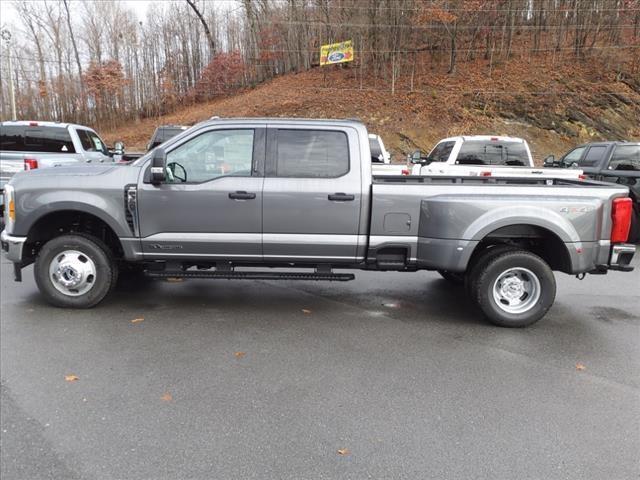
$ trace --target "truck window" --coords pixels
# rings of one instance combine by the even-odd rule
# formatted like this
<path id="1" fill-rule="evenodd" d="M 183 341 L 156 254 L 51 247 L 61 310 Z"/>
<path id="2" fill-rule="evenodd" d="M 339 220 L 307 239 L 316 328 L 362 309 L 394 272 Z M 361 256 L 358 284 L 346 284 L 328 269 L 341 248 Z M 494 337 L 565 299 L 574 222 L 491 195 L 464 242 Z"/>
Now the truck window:
<path id="1" fill-rule="evenodd" d="M 24 151 L 24 134 L 25 126 L 4 126 L 4 125 L 0 127 L 0 150 L 5 151 Z"/>
<path id="2" fill-rule="evenodd" d="M 167 166 L 173 174 L 167 181 L 174 183 L 186 182 L 193 183 L 202 183 L 223 176 L 251 176 L 252 166 L 254 129 L 240 129 L 238 130 L 219 130 L 209 131 L 189 140 L 167 154 Z"/>
<path id="3" fill-rule="evenodd" d="M 474 165 L 498 165 L 525 166 L 529 165 L 529 157 L 526 149 L 524 143 L 518 142 L 496 141 L 465 141 L 462 145 L 456 161 L 457 164 Z"/>
<path id="4" fill-rule="evenodd" d="M 80 129 L 76 129 L 77 133 L 80 139 L 83 149 L 88 152 L 99 152 L 107 154 L 106 147 L 100 138 L 93 132 L 88 130 Z"/>
<path id="5" fill-rule="evenodd" d="M 431 152 L 429 153 L 428 158 L 433 162 L 446 162 L 449 158 L 452 151 L 455 145 L 455 141 L 445 141 L 437 144 Z"/>
<path id="6" fill-rule="evenodd" d="M 624 146 L 617 146 L 612 156 L 608 169 L 615 170 L 640 171 L 640 145 L 626 145 Z"/>
<path id="7" fill-rule="evenodd" d="M 579 167 L 590 167 L 597 166 L 600 162 L 605 154 L 608 146 L 592 146 L 588 151 L 586 155 L 583 159 L 578 162 Z"/>
<path id="8" fill-rule="evenodd" d="M 66 128 L 56 127 L 28 127 L 25 129 L 24 144 L 24 150 L 32 152 L 61 153 L 75 153 L 75 149 L 70 134 Z"/>
<path id="9" fill-rule="evenodd" d="M 347 136 L 344 132 L 320 130 L 295 130 L 279 129 L 277 135 L 276 175 L 280 177 L 292 177 L 333 178 L 339 177 L 349 172 L 349 156 Z"/>
<path id="10" fill-rule="evenodd" d="M 572 165 L 573 163 L 577 163 L 580 159 L 585 151 L 586 147 L 577 147 L 569 152 L 561 159 L 560 163 L 564 166 L 568 167 Z"/>

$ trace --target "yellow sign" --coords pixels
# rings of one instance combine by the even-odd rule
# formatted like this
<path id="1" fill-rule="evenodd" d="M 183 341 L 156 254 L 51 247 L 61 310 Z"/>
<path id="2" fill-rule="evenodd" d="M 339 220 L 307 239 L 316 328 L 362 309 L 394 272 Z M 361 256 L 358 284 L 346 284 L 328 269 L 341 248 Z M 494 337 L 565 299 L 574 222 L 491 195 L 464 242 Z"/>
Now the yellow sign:
<path id="1" fill-rule="evenodd" d="M 351 40 L 342 42 L 321 46 L 320 57 L 320 65 L 336 64 L 353 61 L 354 57 L 353 45 Z"/>

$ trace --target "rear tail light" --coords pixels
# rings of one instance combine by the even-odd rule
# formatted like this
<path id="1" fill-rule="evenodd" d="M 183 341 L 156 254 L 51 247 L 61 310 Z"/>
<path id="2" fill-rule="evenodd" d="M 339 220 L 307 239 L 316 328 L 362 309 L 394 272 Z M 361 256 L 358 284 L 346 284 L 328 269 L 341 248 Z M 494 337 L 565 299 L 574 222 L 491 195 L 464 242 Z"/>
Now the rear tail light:
<path id="1" fill-rule="evenodd" d="M 484 171 L 480 172 L 479 176 L 484 177 L 490 177 L 492 176 L 492 172 L 490 171 Z"/>
<path id="2" fill-rule="evenodd" d="M 30 170 L 37 169 L 38 167 L 38 163 L 37 159 L 29 158 L 25 158 L 24 161 L 24 170 Z"/>
<path id="3" fill-rule="evenodd" d="M 630 229 L 632 213 L 632 199 L 627 197 L 628 198 L 617 198 L 613 200 L 612 211 L 612 227 L 610 239 L 611 243 L 623 243 L 627 241 Z"/>
<path id="4" fill-rule="evenodd" d="M 409 169 L 402 169 L 401 174 L 404 175 L 409 175 L 410 173 Z"/>
<path id="5" fill-rule="evenodd" d="M 578 177 L 579 180 L 586 180 L 587 178 L 587 176 L 583 174 L 580 174 Z"/>

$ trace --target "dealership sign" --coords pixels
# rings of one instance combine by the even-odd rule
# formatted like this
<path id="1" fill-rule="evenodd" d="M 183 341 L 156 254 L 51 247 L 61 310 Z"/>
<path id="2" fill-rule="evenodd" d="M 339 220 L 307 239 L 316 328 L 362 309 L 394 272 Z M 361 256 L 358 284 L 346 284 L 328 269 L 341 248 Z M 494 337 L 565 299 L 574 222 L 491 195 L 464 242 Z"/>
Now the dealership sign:
<path id="1" fill-rule="evenodd" d="M 320 57 L 320 65 L 336 64 L 353 61 L 353 57 L 354 59 L 352 40 L 321 46 Z"/>

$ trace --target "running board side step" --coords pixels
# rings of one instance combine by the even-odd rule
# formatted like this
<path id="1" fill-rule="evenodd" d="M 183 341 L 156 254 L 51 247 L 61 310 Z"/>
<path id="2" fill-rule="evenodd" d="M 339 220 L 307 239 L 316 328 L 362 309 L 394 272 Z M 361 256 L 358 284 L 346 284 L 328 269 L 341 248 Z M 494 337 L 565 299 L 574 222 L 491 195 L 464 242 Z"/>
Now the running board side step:
<path id="1" fill-rule="evenodd" d="M 355 275 L 346 273 L 340 274 L 336 273 L 278 272 L 256 271 L 196 271 L 157 271 L 147 270 L 144 275 L 155 278 L 187 278 L 210 279 L 236 279 L 259 280 L 304 280 L 327 281 L 349 281 L 355 279 Z"/>

